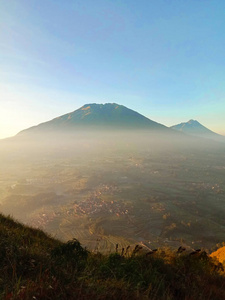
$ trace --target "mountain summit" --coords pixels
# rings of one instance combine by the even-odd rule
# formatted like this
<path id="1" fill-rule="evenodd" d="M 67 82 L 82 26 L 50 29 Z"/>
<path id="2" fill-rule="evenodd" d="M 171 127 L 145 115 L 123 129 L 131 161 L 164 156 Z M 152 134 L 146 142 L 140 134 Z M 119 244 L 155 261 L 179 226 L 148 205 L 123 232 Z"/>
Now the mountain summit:
<path id="1" fill-rule="evenodd" d="M 195 120 L 192 119 L 187 122 L 181 123 L 170 127 L 170 128 L 187 134 L 199 137 L 202 137 L 212 139 L 219 141 L 225 141 L 225 138 L 222 136 L 212 131 L 201 124 L 196 120 Z"/>
<path id="2" fill-rule="evenodd" d="M 134 129 L 143 129 L 166 130 L 170 130 L 165 126 L 155 122 L 132 110 L 122 105 L 119 105 L 115 103 L 97 104 L 87 104 L 78 109 L 73 112 L 63 115 L 52 120 L 24 130 L 19 133 L 32 132 L 55 131 L 61 130 L 59 131 L 67 130 L 86 129 L 90 130 L 95 129 Z"/>
<path id="3" fill-rule="evenodd" d="M 196 135 L 209 134 L 216 134 L 201 124 L 196 120 L 194 120 L 192 119 L 187 122 L 184 122 L 170 127 L 173 129 L 184 132 L 185 133 Z"/>

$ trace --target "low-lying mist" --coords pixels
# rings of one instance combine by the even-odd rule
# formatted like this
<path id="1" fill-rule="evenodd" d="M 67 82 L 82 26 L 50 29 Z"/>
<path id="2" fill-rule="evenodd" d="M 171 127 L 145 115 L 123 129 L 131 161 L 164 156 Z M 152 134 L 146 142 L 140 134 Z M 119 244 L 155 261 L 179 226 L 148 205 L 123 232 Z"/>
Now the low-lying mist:
<path id="1" fill-rule="evenodd" d="M 182 243 L 191 247 L 210 247 L 223 241 L 225 232 L 225 180 L 224 176 L 225 164 L 225 148 L 224 144 L 171 131 L 127 130 L 81 130 L 76 132 L 47 132 L 39 134 L 20 134 L 15 137 L 0 142 L 0 206 L 3 213 L 12 215 L 27 224 L 41 228 L 63 240 L 76 238 L 92 250 L 109 251 L 118 243 L 123 246 L 137 242 L 148 248 L 168 245 L 176 247 Z"/>

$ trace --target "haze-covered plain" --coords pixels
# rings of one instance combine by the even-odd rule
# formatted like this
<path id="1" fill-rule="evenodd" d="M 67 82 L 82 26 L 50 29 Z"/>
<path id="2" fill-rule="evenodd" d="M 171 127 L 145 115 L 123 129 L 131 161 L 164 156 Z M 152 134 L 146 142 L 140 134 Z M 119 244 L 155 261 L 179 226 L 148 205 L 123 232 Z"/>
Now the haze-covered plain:
<path id="1" fill-rule="evenodd" d="M 24 223 L 43 229 L 54 236 L 65 241 L 75 237 L 91 250 L 106 252 L 114 250 L 117 243 L 122 247 L 138 243 L 147 248 L 162 246 L 176 247 L 182 244 L 194 248 L 211 248 L 224 240 L 225 230 L 225 148 L 224 144 L 167 130 L 96 130 L 69 132 L 54 132 L 42 134 L 20 134 L 11 139 L 2 140 L 0 144 L 0 199 L 2 212 L 13 216 Z"/>

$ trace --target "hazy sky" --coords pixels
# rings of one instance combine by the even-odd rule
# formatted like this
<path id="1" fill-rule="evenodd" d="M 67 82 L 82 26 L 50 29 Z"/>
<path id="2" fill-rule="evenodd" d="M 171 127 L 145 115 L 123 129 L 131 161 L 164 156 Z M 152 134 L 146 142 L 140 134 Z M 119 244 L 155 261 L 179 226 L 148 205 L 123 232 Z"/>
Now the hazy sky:
<path id="1" fill-rule="evenodd" d="M 211 0 L 68 0 L 0 0 L 0 138 L 11 136 L 23 129 L 74 110 L 87 103 L 97 103 L 114 102 L 122 104 L 143 114 L 153 120 L 169 126 L 191 119 L 196 119 L 212 130 L 225 135 L 225 0 Z"/>

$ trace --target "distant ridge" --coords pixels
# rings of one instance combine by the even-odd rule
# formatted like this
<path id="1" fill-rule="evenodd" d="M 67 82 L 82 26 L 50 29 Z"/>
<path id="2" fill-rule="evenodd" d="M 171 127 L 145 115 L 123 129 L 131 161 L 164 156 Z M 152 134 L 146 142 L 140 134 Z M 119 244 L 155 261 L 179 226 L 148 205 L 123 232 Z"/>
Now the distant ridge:
<path id="1" fill-rule="evenodd" d="M 87 104 L 76 110 L 72 112 L 58 117 L 52 120 L 40 124 L 22 131 L 18 134 L 33 133 L 37 132 L 54 131 L 58 131 L 82 129 L 133 129 L 131 130 L 139 129 L 164 130 L 171 131 L 168 127 L 153 121 L 147 118 L 133 110 L 121 105 L 114 103 L 98 104 L 95 103 L 91 104 Z"/>
<path id="2" fill-rule="evenodd" d="M 196 120 L 195 120 L 192 119 L 187 122 L 184 122 L 170 127 L 170 128 L 193 136 L 207 138 L 212 139 L 217 141 L 221 141 L 225 142 L 225 137 L 214 132 L 207 128 L 201 124 Z"/>

